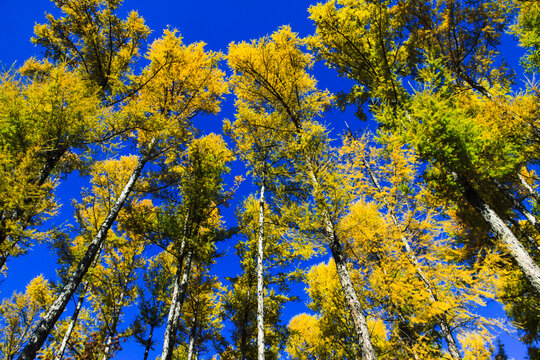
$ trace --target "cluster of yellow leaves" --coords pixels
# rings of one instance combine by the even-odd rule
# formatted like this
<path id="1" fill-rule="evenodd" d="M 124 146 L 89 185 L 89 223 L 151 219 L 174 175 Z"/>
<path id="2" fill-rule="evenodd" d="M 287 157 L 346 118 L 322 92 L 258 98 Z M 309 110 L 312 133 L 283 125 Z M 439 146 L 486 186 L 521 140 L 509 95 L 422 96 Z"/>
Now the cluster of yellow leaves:
<path id="1" fill-rule="evenodd" d="M 11 298 L 4 299 L 0 305 L 0 353 L 3 358 L 10 359 L 16 357 L 24 344 L 30 337 L 38 322 L 43 311 L 46 310 L 53 300 L 51 288 L 47 280 L 41 275 L 31 280 L 24 293 L 14 293 Z"/>

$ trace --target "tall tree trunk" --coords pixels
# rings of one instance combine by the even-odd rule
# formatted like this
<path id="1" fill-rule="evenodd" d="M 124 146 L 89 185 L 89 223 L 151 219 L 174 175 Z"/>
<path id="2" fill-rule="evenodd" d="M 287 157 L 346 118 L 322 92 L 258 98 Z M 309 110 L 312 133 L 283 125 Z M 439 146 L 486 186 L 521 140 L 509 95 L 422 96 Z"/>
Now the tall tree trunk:
<path id="1" fill-rule="evenodd" d="M 264 218 L 265 196 L 265 191 L 264 178 L 260 188 L 259 211 L 259 221 L 257 255 L 257 355 L 258 360 L 265 360 L 265 344 L 264 321 L 264 271 L 263 267 L 264 249 Z"/>
<path id="2" fill-rule="evenodd" d="M 118 308 L 114 308 L 116 315 L 113 319 L 113 323 L 109 330 L 109 334 L 107 337 L 106 345 L 103 353 L 102 360 L 107 360 L 111 356 L 110 354 L 112 347 L 113 340 L 116 335 L 120 314 L 123 306 L 123 301 L 125 294 L 125 287 L 119 296 L 118 301 L 115 305 L 118 304 Z"/>
<path id="3" fill-rule="evenodd" d="M 175 343 L 176 343 L 176 335 L 182 307 L 186 295 L 189 276 L 193 254 L 193 250 L 189 247 L 187 247 L 187 252 L 184 260 L 183 269 L 179 266 L 175 280 L 175 286 L 168 317 L 164 339 L 164 343 L 161 358 L 161 360 L 171 360 Z"/>
<path id="4" fill-rule="evenodd" d="M 62 359 L 69 340 L 77 322 L 79 313 L 82 308 L 84 301 L 86 290 L 88 286 L 88 283 L 84 283 L 78 300 L 69 325 L 67 330 L 64 336 L 60 347 L 55 356 L 54 360 L 60 360 Z"/>
<path id="5" fill-rule="evenodd" d="M 147 360 L 148 358 L 149 352 L 152 346 L 152 341 L 154 329 L 154 325 L 151 325 L 150 328 L 149 337 L 146 341 L 145 350 L 143 360 Z"/>
<path id="6" fill-rule="evenodd" d="M 192 327 L 190 333 L 188 349 L 187 360 L 193 360 L 195 356 L 194 356 L 197 338 L 197 323 L 195 318 L 194 317 Z"/>
<path id="7" fill-rule="evenodd" d="M 512 206 L 517 210 L 522 213 L 529 222 L 540 234 L 540 223 L 536 217 L 531 213 L 528 210 L 511 191 L 496 180 L 493 180 L 494 183 L 499 190 L 505 195 L 508 200 L 512 202 Z"/>
<path id="8" fill-rule="evenodd" d="M 349 311 L 353 321 L 357 335 L 360 341 L 360 345 L 364 360 L 376 360 L 377 358 L 375 351 L 372 344 L 366 317 L 353 285 L 347 266 L 345 255 L 343 252 L 342 245 L 336 233 L 328 212 L 325 209 L 323 214 L 324 220 L 324 228 L 326 240 L 329 246 L 336 265 L 338 275 Z M 310 159 L 306 156 L 306 161 L 308 168 L 309 176 L 315 189 L 319 188 L 319 182 L 315 174 L 314 168 Z"/>
<path id="9" fill-rule="evenodd" d="M 63 287 L 60 293 L 40 322 L 29 341 L 21 353 L 18 359 L 23 360 L 31 360 L 35 358 L 37 352 L 43 344 L 61 315 L 70 299 L 86 274 L 106 238 L 108 231 L 111 227 L 141 174 L 143 168 L 150 158 L 149 153 L 140 157 L 137 165 L 120 195 L 112 207 L 108 215 L 100 227 L 89 246 L 84 256 Z"/>
<path id="10" fill-rule="evenodd" d="M 535 262 L 518 239 L 493 209 L 488 205 L 471 185 L 466 180 L 461 178 L 454 173 L 454 177 L 463 187 L 463 194 L 468 203 L 474 207 L 478 213 L 486 222 L 504 245 L 510 255 L 524 274 L 529 283 L 538 295 L 540 295 L 540 268 Z"/>
<path id="11" fill-rule="evenodd" d="M 405 249 L 408 259 L 414 266 L 416 270 L 416 276 L 419 278 L 429 295 L 430 301 L 433 305 L 438 300 L 432 285 L 423 271 L 420 263 L 406 238 L 404 236 L 398 220 L 396 216 L 390 207 L 388 202 L 385 197 L 383 197 L 384 201 L 394 225 L 399 231 L 402 244 Z M 438 322 L 442 333 L 447 343 L 450 354 L 453 359 L 461 359 L 458 347 L 445 314 L 440 314 L 438 317 Z M 363 159 L 363 163 L 372 182 L 379 192 L 382 193 L 382 188 L 376 176 L 367 160 Z"/>
<path id="12" fill-rule="evenodd" d="M 329 244 L 332 255 L 336 265 L 338 275 L 345 297 L 345 299 L 355 326 L 356 331 L 359 338 L 363 357 L 364 360 L 376 360 L 377 358 L 375 351 L 372 344 L 366 317 L 365 317 L 361 303 L 360 303 L 349 272 L 347 268 L 347 263 L 343 252 L 342 245 L 337 235 L 332 229 L 327 227 L 327 235 L 329 239 Z"/>

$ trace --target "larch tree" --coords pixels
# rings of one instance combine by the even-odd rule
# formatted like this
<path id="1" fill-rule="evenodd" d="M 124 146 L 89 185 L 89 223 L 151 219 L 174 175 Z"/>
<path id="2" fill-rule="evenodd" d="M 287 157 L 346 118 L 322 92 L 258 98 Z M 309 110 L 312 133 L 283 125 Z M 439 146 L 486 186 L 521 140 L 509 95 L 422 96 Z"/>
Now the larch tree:
<path id="1" fill-rule="evenodd" d="M 45 60 L 40 62 L 32 58 L 19 70 L 25 77 L 25 81 L 9 74 L 3 74 L 0 118 L 5 130 L 1 136 L 4 166 L 11 173 L 23 173 L 12 183 L 18 187 L 18 197 L 2 201 L 0 224 L 0 270 L 10 254 L 18 255 L 25 252 L 39 234 L 27 229 L 37 225 L 55 209 L 52 193 L 55 183 L 59 178 L 84 164 L 85 156 L 92 143 L 106 141 L 119 132 L 125 131 L 124 127 L 117 124 L 97 108 L 101 105 L 126 96 L 126 88 L 136 88 L 128 79 L 132 73 L 131 68 L 150 32 L 144 21 L 136 12 L 132 12 L 125 21 L 117 16 L 121 1 L 91 1 L 69 0 L 55 3 L 64 16 L 58 19 L 51 14 L 47 15 L 47 24 L 36 24 L 33 42 L 45 48 Z"/>
<path id="2" fill-rule="evenodd" d="M 188 146 L 185 152 L 177 154 L 171 153 L 174 167 L 169 170 L 177 173 L 179 178 L 176 189 L 176 201 L 172 202 L 168 211 L 174 226 L 170 234 L 170 250 L 176 259 L 176 272 L 173 282 L 173 289 L 170 308 L 167 320 L 161 359 L 166 360 L 171 359 L 176 342 L 179 321 L 182 315 L 181 310 L 187 295 L 189 281 L 191 274 L 191 269 L 194 264 L 211 259 L 214 252 L 215 243 L 220 237 L 222 222 L 219 207 L 225 205 L 231 194 L 225 189 L 223 177 L 228 170 L 228 163 L 234 159 L 234 155 L 227 147 L 221 136 L 212 134 L 193 140 Z"/>
<path id="3" fill-rule="evenodd" d="M 464 220 L 477 217 L 471 229 L 479 229 L 484 224 L 484 234 L 490 231 L 499 239 L 536 292 L 540 291 L 540 269 L 510 225 L 516 218 L 512 202 L 508 200 L 508 191 L 501 191 L 497 183 L 510 188 L 517 184 L 518 175 L 527 162 L 519 152 L 527 151 L 521 136 L 507 136 L 516 130 L 529 129 L 528 137 L 534 139 L 534 133 L 521 115 L 516 117 L 508 99 L 508 68 L 500 60 L 498 49 L 502 32 L 510 21 L 511 5 L 498 1 L 477 1 L 474 6 L 462 1 L 438 2 L 432 7 L 423 2 L 384 3 L 344 1 L 332 2 L 310 7 L 311 17 L 317 25 L 317 34 L 308 41 L 317 57 L 338 70 L 340 74 L 354 80 L 356 84 L 348 95 L 348 100 L 361 102 L 369 97 L 370 109 L 382 125 L 397 133 L 408 133 L 406 140 L 413 145 L 422 159 L 433 165 L 432 169 L 440 174 L 439 178 L 429 184 L 434 187 L 455 184 L 442 195 L 440 187 L 435 191 L 443 197 L 461 200 L 468 213 Z M 458 109 L 463 108 L 459 102 L 463 98 L 475 99 L 473 116 L 458 116 L 452 120 L 450 114 L 441 109 L 450 103 Z M 416 136 L 420 128 L 431 128 L 431 136 L 422 137 Z M 406 79 L 416 85 L 418 91 L 409 91 L 404 85 Z M 512 159 L 507 163 L 496 163 L 499 155 Z M 420 100 L 427 111 L 415 113 Z M 482 128 L 487 120 L 497 131 Z M 501 131 L 506 125 L 513 130 Z M 435 144 L 434 139 L 444 142 Z M 382 66 L 383 71 L 374 71 Z"/>
<path id="4" fill-rule="evenodd" d="M 166 30 L 162 38 L 155 41 L 147 54 L 150 64 L 143 72 L 142 78 L 147 79 L 146 84 L 137 94 L 128 99 L 122 111 L 125 117 L 137 130 L 131 133 L 140 154 L 128 180 L 120 192 L 114 194 L 115 200 L 109 211 L 83 257 L 37 329 L 21 355 L 20 359 L 32 359 L 47 337 L 85 274 L 87 272 L 106 238 L 108 232 L 140 177 L 146 164 L 151 160 L 158 161 L 169 149 L 182 148 L 191 131 L 191 119 L 201 112 L 216 113 L 219 109 L 220 97 L 226 89 L 222 73 L 217 67 L 218 54 L 205 52 L 202 43 L 185 46 L 175 31 Z"/>
<path id="5" fill-rule="evenodd" d="M 293 143 L 309 142 L 305 133 L 305 125 L 321 112 L 328 103 L 328 94 L 317 89 L 315 80 L 306 72 L 312 64 L 312 58 L 299 49 L 303 42 L 287 27 L 283 27 L 269 38 L 264 38 L 258 42 L 233 44 L 229 48 L 229 65 L 241 78 L 241 86 L 239 91 L 243 91 L 251 106 L 255 108 L 262 106 L 289 120 L 297 138 Z M 366 319 L 350 278 L 340 240 L 336 235 L 330 214 L 322 208 L 324 220 L 322 226 L 322 231 L 335 259 L 347 303 L 353 319 L 365 359 L 375 359 L 376 355 L 371 342 Z M 307 151 L 300 153 L 301 160 L 305 166 L 303 170 L 307 172 L 308 183 L 317 193 L 319 185 L 311 154 Z M 317 204 L 324 208 L 325 204 Z"/>

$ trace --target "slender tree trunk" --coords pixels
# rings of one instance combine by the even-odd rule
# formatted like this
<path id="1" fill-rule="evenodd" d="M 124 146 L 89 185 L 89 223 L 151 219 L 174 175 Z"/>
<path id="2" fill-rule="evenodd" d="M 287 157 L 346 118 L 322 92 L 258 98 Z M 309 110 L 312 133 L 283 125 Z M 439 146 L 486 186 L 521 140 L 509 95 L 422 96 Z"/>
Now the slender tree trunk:
<path id="1" fill-rule="evenodd" d="M 107 360 L 111 356 L 110 354 L 112 347 L 113 340 L 116 335 L 118 324 L 119 319 L 122 308 L 123 301 L 125 294 L 125 289 L 123 289 L 117 301 L 118 307 L 119 308 L 115 309 L 116 315 L 113 320 L 113 323 L 108 336 L 107 337 L 106 345 L 103 353 L 102 360 Z"/>
<path id="2" fill-rule="evenodd" d="M 518 177 L 523 188 L 526 189 L 530 196 L 531 196 L 537 201 L 539 201 L 540 199 L 540 195 L 532 188 L 521 174 L 518 174 Z"/>
<path id="3" fill-rule="evenodd" d="M 326 240 L 329 245 L 337 269 L 337 273 L 344 293 L 346 302 L 355 327 L 356 332 L 360 341 L 360 345 L 364 360 L 376 360 L 377 356 L 372 344 L 366 317 L 353 285 L 347 266 L 345 255 L 343 252 L 342 245 L 336 233 L 328 212 L 325 209 L 323 214 Z M 305 158 L 308 166 L 308 171 L 314 188 L 319 188 L 319 183 L 315 173 L 314 168 L 309 158 Z"/>
<path id="4" fill-rule="evenodd" d="M 405 249 L 408 259 L 415 267 L 417 276 L 422 282 L 424 287 L 428 293 L 432 304 L 438 300 L 432 285 L 423 271 L 420 263 L 416 257 L 408 241 L 404 236 L 397 218 L 389 205 L 388 201 L 384 197 L 384 201 L 394 224 L 399 231 L 402 244 Z M 453 359 L 461 359 L 458 347 L 445 314 L 440 314 L 438 317 L 440 328 L 447 343 L 450 354 Z M 382 188 L 376 176 L 367 160 L 363 159 L 363 164 L 367 171 L 372 182 L 379 192 L 382 193 Z"/>
<path id="5" fill-rule="evenodd" d="M 264 178 L 260 188 L 259 211 L 259 228 L 258 235 L 257 268 L 257 354 L 258 360 L 265 360 L 265 344 L 264 321 L 264 271 L 263 267 L 264 249 L 264 218 L 265 196 L 265 191 Z"/>
<path id="6" fill-rule="evenodd" d="M 535 262 L 512 231 L 496 213 L 481 197 L 466 180 L 460 179 L 458 175 L 454 173 L 454 176 L 463 187 L 463 194 L 468 203 L 474 207 L 479 214 L 487 223 L 505 246 L 508 252 L 514 260 L 525 276 L 529 283 L 538 295 L 540 295 L 540 268 Z"/>
<path id="7" fill-rule="evenodd" d="M 196 321 L 194 318 L 190 334 L 188 349 L 188 353 L 187 360 L 194 360 L 195 346 L 197 339 L 197 326 Z"/>
<path id="8" fill-rule="evenodd" d="M 332 229 L 326 229 L 331 231 L 327 235 L 330 241 L 329 242 L 331 252 L 336 265 L 338 275 L 345 297 L 346 302 L 355 326 L 362 350 L 363 358 L 365 360 L 376 360 L 377 358 L 375 351 L 372 344 L 366 317 L 355 290 L 347 266 L 345 256 L 343 252 L 342 246 L 337 235 Z"/>
<path id="9" fill-rule="evenodd" d="M 29 341 L 21 353 L 18 359 L 23 360 L 31 360 L 35 358 L 37 352 L 41 347 L 52 330 L 54 326 L 64 310 L 67 304 L 89 269 L 107 235 L 108 231 L 111 227 L 141 174 L 143 168 L 150 158 L 149 155 L 144 155 L 139 158 L 138 163 L 122 192 L 118 198 L 90 244 L 84 256 L 63 287 L 60 293 L 43 318 L 37 327 Z"/>
<path id="10" fill-rule="evenodd" d="M 171 360 L 175 343 L 176 343 L 176 335 L 182 307 L 186 295 L 189 276 L 193 253 L 192 249 L 188 248 L 184 261 L 183 270 L 178 269 L 176 278 L 175 279 L 175 288 L 173 294 L 173 298 L 171 302 L 171 308 L 169 312 L 164 339 L 164 343 L 161 358 L 161 360 Z M 181 279 L 178 281 L 180 277 L 179 271 L 181 271 Z"/>
<path id="11" fill-rule="evenodd" d="M 143 360 L 147 360 L 148 358 L 149 352 L 152 346 L 152 341 L 154 329 L 154 325 L 151 325 L 149 335 L 149 337 L 145 346 L 145 350 Z"/>
<path id="12" fill-rule="evenodd" d="M 70 323 L 66 332 L 64 336 L 60 347 L 55 356 L 54 360 L 60 360 L 62 359 L 69 340 L 77 322 L 80 311 L 84 302 L 85 295 L 88 284 L 84 282 L 81 292 L 71 319 Z"/>
<path id="13" fill-rule="evenodd" d="M 499 190 L 504 194 L 509 201 L 511 201 L 514 208 L 521 212 L 533 227 L 540 233 L 540 223 L 536 217 L 531 213 L 528 210 L 510 190 L 505 187 L 500 183 L 496 180 L 494 180 L 494 183 Z"/>

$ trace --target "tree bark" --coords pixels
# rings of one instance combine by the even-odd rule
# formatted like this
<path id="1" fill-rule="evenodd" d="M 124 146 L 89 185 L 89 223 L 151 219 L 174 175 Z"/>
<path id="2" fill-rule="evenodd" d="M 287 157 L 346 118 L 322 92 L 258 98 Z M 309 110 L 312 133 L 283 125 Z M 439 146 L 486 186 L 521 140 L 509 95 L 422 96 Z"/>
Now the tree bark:
<path id="1" fill-rule="evenodd" d="M 69 340 L 74 329 L 81 309 L 84 301 L 85 294 L 88 284 L 84 282 L 82 291 L 78 300 L 69 325 L 67 330 L 64 336 L 60 347 L 55 356 L 54 360 L 60 360 L 62 359 Z"/>
<path id="2" fill-rule="evenodd" d="M 152 340 L 154 329 L 154 325 L 151 325 L 149 333 L 149 337 L 145 346 L 145 350 L 143 360 L 147 360 L 148 358 L 149 352 L 152 346 Z"/>
<path id="3" fill-rule="evenodd" d="M 264 216 L 265 194 L 265 190 L 264 179 L 260 188 L 259 211 L 259 222 L 257 260 L 257 355 L 258 360 L 265 360 L 265 344 L 264 321 L 264 271 L 263 267 L 264 249 Z"/>
<path id="4" fill-rule="evenodd" d="M 110 353 L 112 349 L 113 340 L 116 335 L 118 324 L 119 319 L 125 294 L 125 289 L 123 289 L 119 297 L 117 302 L 118 308 L 114 309 L 117 315 L 113 319 L 113 323 L 108 334 L 106 344 L 102 358 L 102 360 L 106 360 L 110 357 Z"/>
<path id="5" fill-rule="evenodd" d="M 531 196 L 537 201 L 539 201 L 540 199 L 540 195 L 532 188 L 521 174 L 518 174 L 518 179 L 519 177 L 520 182 L 524 189 L 526 189 L 530 196 Z"/>
<path id="6" fill-rule="evenodd" d="M 366 317 L 353 285 L 347 266 L 345 255 L 343 252 L 341 242 L 334 229 L 334 225 L 330 219 L 330 215 L 326 209 L 323 212 L 325 237 L 330 249 L 337 268 L 337 272 L 347 305 L 354 324 L 357 335 L 360 341 L 360 345 L 364 360 L 376 360 L 377 358 L 375 351 L 372 344 Z M 308 168 L 309 176 L 312 182 L 312 187 L 317 188 L 320 186 L 312 164 L 309 158 L 305 158 Z"/>
<path id="7" fill-rule="evenodd" d="M 500 191 L 505 195 L 508 200 L 512 202 L 512 206 L 517 210 L 522 213 L 529 222 L 540 234 L 540 223 L 536 217 L 531 213 L 528 210 L 510 190 L 505 187 L 500 183 L 496 180 L 492 181 Z"/>
<path id="8" fill-rule="evenodd" d="M 366 317 L 365 317 L 363 309 L 359 301 L 348 270 L 344 253 L 343 254 L 342 246 L 337 236 L 333 230 L 327 229 L 331 231 L 327 234 L 330 240 L 329 244 L 332 255 L 336 265 L 338 275 L 345 297 L 345 299 L 355 326 L 356 331 L 359 338 L 363 357 L 364 360 L 376 360 L 377 358 L 375 351 L 372 344 Z"/>
<path id="9" fill-rule="evenodd" d="M 19 356 L 18 360 L 31 360 L 35 358 L 37 352 L 43 344 L 61 315 L 70 299 L 86 274 L 106 238 L 107 233 L 134 187 L 136 182 L 140 176 L 143 168 L 150 158 L 149 153 L 140 157 L 137 165 L 120 195 L 112 207 L 89 246 L 84 256 L 63 287 L 60 293 L 41 321 L 27 344 Z"/>
<path id="10" fill-rule="evenodd" d="M 540 295 L 540 268 L 535 262 L 511 230 L 491 207 L 487 204 L 473 187 L 465 180 L 460 178 L 455 172 L 453 175 L 463 187 L 463 194 L 468 203 L 474 207 L 479 214 L 491 228 L 505 246 L 508 252 L 521 270 L 529 283 L 538 295 Z"/>
<path id="11" fill-rule="evenodd" d="M 194 318 L 190 334 L 188 349 L 187 360 L 193 360 L 195 356 L 194 357 L 195 349 L 195 344 L 197 340 L 197 326 L 196 321 Z"/>
<path id="12" fill-rule="evenodd" d="M 179 266 L 175 280 L 175 286 L 168 317 L 164 339 L 164 343 L 161 358 L 161 360 L 171 360 L 175 343 L 176 343 L 176 335 L 182 307 L 186 295 L 189 276 L 193 254 L 193 250 L 189 246 L 184 260 L 183 269 Z"/>

